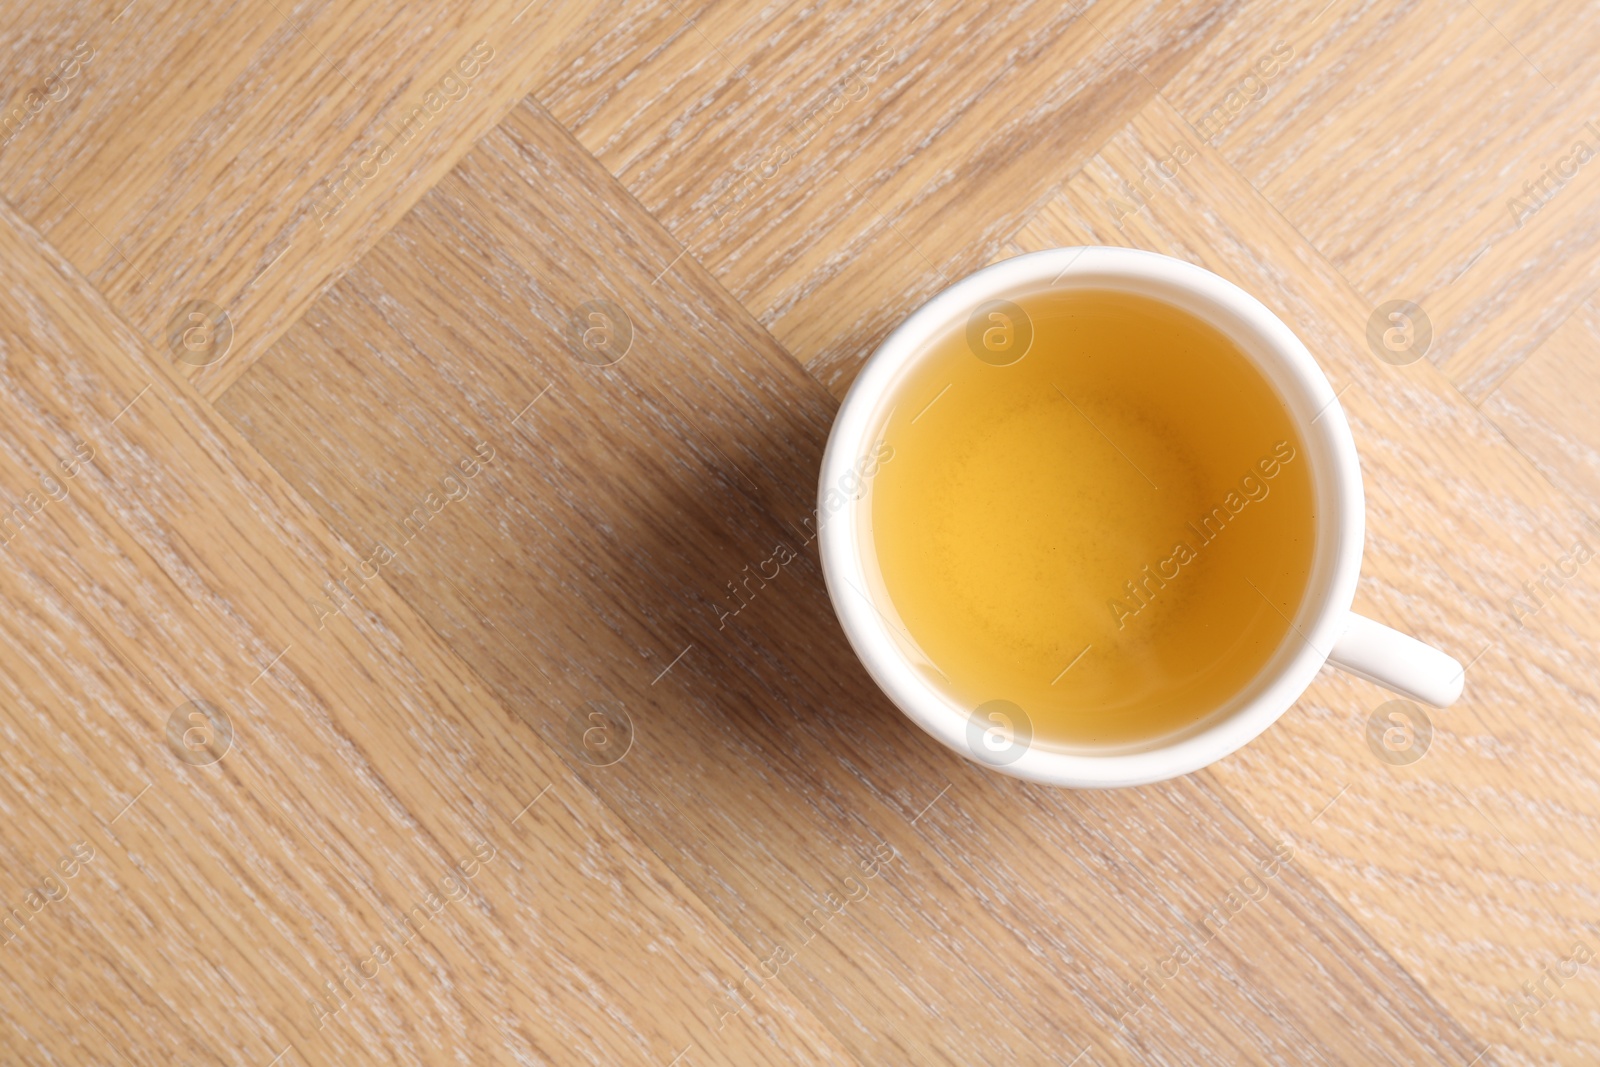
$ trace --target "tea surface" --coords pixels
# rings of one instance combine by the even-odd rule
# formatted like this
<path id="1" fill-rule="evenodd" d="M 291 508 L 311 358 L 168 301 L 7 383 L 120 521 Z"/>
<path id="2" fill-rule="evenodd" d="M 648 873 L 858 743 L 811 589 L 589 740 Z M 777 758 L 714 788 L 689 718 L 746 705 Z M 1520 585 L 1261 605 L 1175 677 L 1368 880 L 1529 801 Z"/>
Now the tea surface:
<path id="1" fill-rule="evenodd" d="M 943 676 L 945 689 L 970 710 L 1003 699 L 1025 711 L 1035 743 L 1067 749 L 1131 745 L 1169 735 L 1199 721 L 1241 691 L 1291 633 L 1312 563 L 1315 517 L 1311 472 L 1298 435 L 1273 388 L 1229 339 L 1187 313 L 1147 298 L 1122 293 L 1079 291 L 1022 295 L 981 308 L 967 328 L 940 340 L 896 387 L 882 435 L 894 454 L 873 479 L 869 508 L 880 574 L 899 624 Z"/>

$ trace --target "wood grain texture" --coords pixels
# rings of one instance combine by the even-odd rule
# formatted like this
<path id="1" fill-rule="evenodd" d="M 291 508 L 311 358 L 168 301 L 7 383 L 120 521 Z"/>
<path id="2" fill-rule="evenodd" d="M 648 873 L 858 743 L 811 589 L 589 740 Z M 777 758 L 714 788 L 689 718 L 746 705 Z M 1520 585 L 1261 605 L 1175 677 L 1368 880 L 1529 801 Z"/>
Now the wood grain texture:
<path id="1" fill-rule="evenodd" d="M 1550 479 L 1584 503 L 1589 516 L 1600 516 L 1600 380 L 1600 364 L 1595 355 L 1600 348 L 1600 315 L 1592 302 L 1581 307 L 1480 405 L 1513 444 Z"/>
<path id="2" fill-rule="evenodd" d="M 0 39 L 0 751 L 0 1062 L 35 1064 L 556 1063 L 621 1064 L 1588 1064 L 1600 1059 L 1598 961 L 1600 873 L 1600 567 L 1574 546 L 1600 546 L 1596 163 L 1548 177 L 1582 140 L 1600 157 L 1600 24 L 1579 0 L 1012 3 L 478 0 L 462 5 L 110 2 L 12 6 Z M 920 301 L 973 268 L 1035 249 L 1083 242 L 1149 248 L 1205 265 L 1257 295 L 1300 334 L 1334 382 L 1362 455 L 1369 517 L 1358 610 L 1436 643 L 1469 664 L 1465 698 L 1380 753 L 1385 692 L 1331 670 L 1262 738 L 1214 767 L 1158 787 L 1087 793 L 1042 788 L 985 772 L 916 731 L 871 684 L 833 619 L 814 545 L 816 472 L 837 401 L 875 345 Z M 1398 297 L 1420 303 L 1433 327 L 1425 358 L 1396 366 L 1368 342 L 1374 305 Z M 168 320 L 192 299 L 227 310 L 234 339 L 214 362 L 176 354 Z"/>

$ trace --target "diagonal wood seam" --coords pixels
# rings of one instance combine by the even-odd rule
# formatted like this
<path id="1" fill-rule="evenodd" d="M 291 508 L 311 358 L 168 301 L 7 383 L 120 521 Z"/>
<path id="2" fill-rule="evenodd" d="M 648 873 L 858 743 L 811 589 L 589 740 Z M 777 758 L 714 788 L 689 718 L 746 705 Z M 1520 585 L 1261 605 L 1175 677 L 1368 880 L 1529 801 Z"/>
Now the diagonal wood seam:
<path id="1" fill-rule="evenodd" d="M 142 369 L 156 375 L 211 416 L 215 430 L 240 454 L 247 457 L 272 480 L 275 493 L 296 510 L 303 529 L 333 558 L 351 553 L 347 546 L 274 465 L 268 462 L 190 381 L 150 350 L 150 345 L 118 309 L 4 199 L 0 197 L 0 226 L 14 229 L 50 258 L 59 280 L 83 303 L 92 305 L 105 324 L 128 338 L 124 349 L 145 352 L 149 366 Z M 699 918 L 720 935 L 720 943 L 708 941 L 707 947 L 726 951 L 736 945 L 748 952 L 750 961 L 760 960 L 759 953 L 731 928 L 701 895 L 683 882 L 675 867 L 632 828 L 631 824 L 580 774 L 571 774 L 571 781 L 580 785 L 610 815 L 618 831 L 660 864 L 659 873 L 671 879 L 675 895 L 698 904 Z M 493 695 L 494 687 L 450 645 L 429 620 L 417 612 L 408 599 L 385 580 L 384 584 L 398 606 L 403 606 L 416 630 L 433 635 L 440 657 L 450 660 L 460 673 L 483 685 L 484 699 L 501 712 L 504 721 L 545 752 L 552 765 L 563 767 L 569 765 L 538 732 Z M 791 1002 L 785 1009 L 805 1013 L 818 1031 L 833 1032 L 790 990 Z M 108 521 L 116 522 L 132 543 L 144 543 L 108 512 Z M 152 565 L 166 573 L 159 559 L 152 557 Z"/>
<path id="2" fill-rule="evenodd" d="M 367 207 L 367 217 L 359 222 L 346 223 L 347 231 L 359 235 L 338 261 L 303 298 L 305 310 L 298 319 L 278 321 L 272 328 L 251 339 L 247 349 L 211 368 L 196 368 L 189 380 L 199 382 L 201 396 L 213 403 L 271 349 L 278 339 L 301 320 L 331 288 L 360 263 L 367 253 L 410 214 L 411 209 L 443 178 L 454 172 L 460 161 L 472 152 L 486 135 L 494 131 L 537 87 L 528 84 L 538 77 L 538 71 L 522 72 L 517 88 L 507 93 L 500 103 L 480 117 L 481 129 L 476 137 L 459 141 L 452 152 L 448 149 L 421 172 L 435 174 L 433 181 L 425 185 L 420 179 L 391 191 L 388 198 L 377 197 Z M 391 217 L 388 226 L 381 225 L 385 214 Z"/>

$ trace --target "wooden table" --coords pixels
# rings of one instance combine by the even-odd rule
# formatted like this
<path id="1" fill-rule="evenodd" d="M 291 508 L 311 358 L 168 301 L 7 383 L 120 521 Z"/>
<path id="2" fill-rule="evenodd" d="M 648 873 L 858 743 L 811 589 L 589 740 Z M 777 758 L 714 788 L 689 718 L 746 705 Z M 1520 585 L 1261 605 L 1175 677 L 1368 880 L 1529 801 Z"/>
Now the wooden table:
<path id="1" fill-rule="evenodd" d="M 1265 0 L 1071 3 L 484 0 L 371 3 L 8 0 L 0 158 L 0 534 L 0 909 L 0 1061 L 9 1064 L 1239 1064 L 1592 1064 L 1600 1060 L 1600 563 L 1600 305 L 1600 20 L 1583 0 Z M 1328 670 L 1272 730 L 1219 765 L 1162 786 L 1094 793 L 1029 786 L 966 763 L 913 728 L 874 687 L 840 635 L 803 522 L 837 398 L 895 321 L 963 273 L 1026 250 L 1089 242 L 1154 249 L 1204 265 L 1252 291 L 1299 332 L 1339 391 L 1364 462 L 1370 516 L 1358 610 L 1435 643 L 1469 664 L 1463 701 L 1402 728 L 1378 688 Z M 1390 300 L 1419 305 L 1430 327 L 1397 357 L 1368 340 Z M 730 619 L 725 598 L 781 546 L 797 554 Z"/>

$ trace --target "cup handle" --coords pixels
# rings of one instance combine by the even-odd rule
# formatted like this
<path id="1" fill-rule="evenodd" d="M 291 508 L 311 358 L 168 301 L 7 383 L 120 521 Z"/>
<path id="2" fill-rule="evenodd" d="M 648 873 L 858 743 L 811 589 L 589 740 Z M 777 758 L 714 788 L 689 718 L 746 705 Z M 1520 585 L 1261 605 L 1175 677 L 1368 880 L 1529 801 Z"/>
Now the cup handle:
<path id="1" fill-rule="evenodd" d="M 1345 631 L 1335 644 L 1328 661 L 1343 670 L 1405 696 L 1436 707 L 1446 707 L 1458 700 L 1464 685 L 1464 668 L 1455 658 L 1412 637 L 1351 611 L 1348 615 Z"/>

